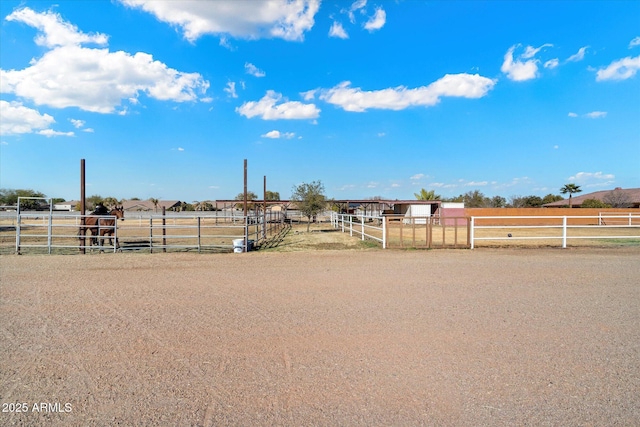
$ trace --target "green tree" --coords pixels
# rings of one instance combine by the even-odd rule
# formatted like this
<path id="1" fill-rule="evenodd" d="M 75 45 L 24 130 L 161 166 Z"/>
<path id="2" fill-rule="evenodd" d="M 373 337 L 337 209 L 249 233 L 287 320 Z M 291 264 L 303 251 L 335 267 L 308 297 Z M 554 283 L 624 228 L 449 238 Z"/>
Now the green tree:
<path id="1" fill-rule="evenodd" d="M 532 207 L 536 208 L 542 206 L 542 200 L 543 199 L 538 196 L 532 196 L 534 195 L 525 197 L 524 206 L 525 207 Z"/>
<path id="2" fill-rule="evenodd" d="M 609 208 L 612 207 L 608 204 L 600 200 L 596 199 L 585 199 L 581 205 L 582 208 Z"/>
<path id="3" fill-rule="evenodd" d="M 259 199 L 258 198 L 257 194 L 251 191 L 247 191 L 247 209 L 251 211 L 254 207 L 254 203 L 251 202 Z M 236 209 L 244 209 L 244 192 L 240 192 L 235 198 L 235 200 L 238 200 L 242 202 L 237 204 L 236 205 Z"/>
<path id="4" fill-rule="evenodd" d="M 108 208 L 112 208 L 116 207 L 119 203 L 117 199 L 114 197 L 106 197 L 105 199 L 104 197 L 103 204 Z"/>
<path id="5" fill-rule="evenodd" d="M 490 207 L 499 208 L 504 208 L 506 205 L 506 200 L 504 197 L 498 196 L 494 196 L 494 197 L 490 199 L 489 204 Z"/>
<path id="6" fill-rule="evenodd" d="M 544 197 L 543 196 L 542 202 L 543 206 L 545 204 L 551 203 L 562 200 L 563 199 L 562 196 L 550 194 L 549 194 Z"/>
<path id="7" fill-rule="evenodd" d="M 427 191 L 426 189 L 422 188 L 419 193 L 414 193 L 414 197 L 415 196 L 417 200 L 424 201 L 441 200 L 443 196 L 436 194 L 435 195 L 435 190 L 431 190 Z"/>
<path id="8" fill-rule="evenodd" d="M 489 205 L 488 198 L 485 197 L 483 193 L 477 190 L 467 192 L 463 196 L 463 200 L 465 204 L 465 207 L 472 208 L 477 208 L 484 207 Z"/>
<path id="9" fill-rule="evenodd" d="M 5 206 L 17 206 L 18 198 L 21 197 L 31 197 L 42 198 L 46 197 L 43 193 L 35 191 L 31 189 L 0 189 L 0 205 Z M 46 203 L 43 201 L 26 199 L 28 200 L 21 200 L 21 209 L 26 209 L 30 210 L 39 208 Z"/>
<path id="10" fill-rule="evenodd" d="M 568 183 L 570 184 L 565 184 L 559 191 L 563 194 L 569 194 L 569 208 L 572 208 L 572 194 L 581 192 L 580 186 L 577 185 L 573 183 Z"/>
<path id="11" fill-rule="evenodd" d="M 103 203 L 104 205 L 104 198 L 99 195 L 93 195 L 87 198 L 86 199 L 86 209 L 90 210 L 95 208 L 99 203 Z"/>
<path id="12" fill-rule="evenodd" d="M 314 181 L 311 183 L 304 183 L 293 187 L 291 200 L 295 202 L 298 209 L 304 215 L 308 217 L 307 232 L 309 231 L 311 220 L 319 213 L 326 209 L 327 203 L 326 197 L 324 193 L 324 187 L 321 181 Z"/>
<path id="13" fill-rule="evenodd" d="M 266 200 L 271 201 L 278 201 L 280 200 L 280 196 L 279 192 L 271 191 L 267 190 L 266 193 Z"/>

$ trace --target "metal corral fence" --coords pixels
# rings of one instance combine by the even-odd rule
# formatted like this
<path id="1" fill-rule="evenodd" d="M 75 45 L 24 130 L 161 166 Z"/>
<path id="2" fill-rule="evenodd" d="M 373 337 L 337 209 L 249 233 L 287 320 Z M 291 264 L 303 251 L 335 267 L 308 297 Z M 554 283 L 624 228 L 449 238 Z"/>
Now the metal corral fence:
<path id="1" fill-rule="evenodd" d="M 12 211 L 0 211 L 0 253 L 78 253 L 82 251 L 114 252 L 118 251 L 145 250 L 152 252 L 180 251 L 243 252 L 251 250 L 278 234 L 285 226 L 281 213 L 269 211 L 246 216 L 224 214 L 220 212 L 187 212 L 166 214 L 134 213 L 125 213 L 124 220 L 118 220 L 114 226 L 102 223 L 113 216 L 100 216 L 99 230 L 104 231 L 106 235 L 94 241 L 87 231 L 84 240 L 80 231 L 83 218 L 90 216 L 77 213 L 68 213 L 49 211 L 39 211 L 21 212 L 16 209 Z"/>
<path id="2" fill-rule="evenodd" d="M 595 216 L 493 216 L 471 217 L 470 236 L 471 248 L 477 247 L 479 243 L 484 246 L 501 246 L 517 244 L 526 244 L 540 246 L 559 246 L 566 248 L 570 240 L 575 245 L 613 244 L 640 244 L 640 214 L 626 213 L 618 215 L 614 213 L 608 213 Z"/>
<path id="3" fill-rule="evenodd" d="M 470 248 L 469 217 L 409 217 L 402 215 L 393 215 L 373 216 L 332 213 L 332 220 L 333 228 L 358 236 L 363 240 L 370 239 L 381 243 L 383 248 Z"/>

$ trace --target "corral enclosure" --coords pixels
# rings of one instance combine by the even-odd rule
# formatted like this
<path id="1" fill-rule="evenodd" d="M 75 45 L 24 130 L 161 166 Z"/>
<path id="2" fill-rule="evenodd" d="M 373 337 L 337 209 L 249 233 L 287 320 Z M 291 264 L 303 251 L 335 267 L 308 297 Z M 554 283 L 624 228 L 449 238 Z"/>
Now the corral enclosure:
<path id="1" fill-rule="evenodd" d="M 444 217 L 436 215 L 427 218 L 389 215 L 369 216 L 328 212 L 318 217 L 318 221 L 356 238 L 377 242 L 384 248 L 451 248 L 528 246 L 533 247 L 553 246 L 560 247 L 640 245 L 640 209 L 593 210 L 589 209 L 467 209 L 464 217 Z M 164 216 L 155 213 L 127 212 L 124 221 L 118 221 L 115 233 L 120 243 L 119 249 L 104 239 L 103 251 L 129 250 L 157 252 L 162 251 L 232 252 L 238 239 L 247 239 L 254 250 L 269 240 L 269 247 L 287 231 L 283 211 L 268 212 L 266 217 L 253 215 L 246 218 L 240 213 L 206 212 L 193 212 L 171 213 Z M 18 218 L 16 212 L 0 211 L 0 254 L 20 253 L 78 253 L 80 218 L 78 213 L 46 212 L 26 212 Z M 307 221 L 302 216 L 289 213 L 287 221 Z M 87 238 L 85 244 L 87 249 L 96 251 Z"/>

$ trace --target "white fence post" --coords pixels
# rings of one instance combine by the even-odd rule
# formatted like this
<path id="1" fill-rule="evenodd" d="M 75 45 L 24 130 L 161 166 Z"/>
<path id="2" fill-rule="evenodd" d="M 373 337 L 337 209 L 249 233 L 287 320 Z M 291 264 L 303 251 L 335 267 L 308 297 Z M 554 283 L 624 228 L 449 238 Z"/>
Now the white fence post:
<path id="1" fill-rule="evenodd" d="M 365 240 L 364 223 L 364 215 L 362 215 L 361 218 L 361 240 Z"/>
<path id="2" fill-rule="evenodd" d="M 567 244 L 567 216 L 563 216 L 562 235 L 562 248 L 566 248 Z"/>
<path id="3" fill-rule="evenodd" d="M 387 240 L 387 234 L 386 230 L 387 226 L 387 219 L 384 215 L 382 218 L 383 232 L 383 240 L 382 245 L 383 243 L 383 249 L 386 249 L 387 247 L 387 243 L 386 238 Z"/>
<path id="4" fill-rule="evenodd" d="M 470 220 L 470 231 L 469 229 L 470 237 L 470 248 L 473 249 L 474 249 L 474 237 L 475 217 L 472 216 Z"/>

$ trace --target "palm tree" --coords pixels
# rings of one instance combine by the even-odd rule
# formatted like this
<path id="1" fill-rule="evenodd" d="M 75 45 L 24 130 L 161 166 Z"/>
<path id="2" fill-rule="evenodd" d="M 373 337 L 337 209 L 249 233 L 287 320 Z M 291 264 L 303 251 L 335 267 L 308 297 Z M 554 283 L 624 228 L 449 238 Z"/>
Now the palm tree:
<path id="1" fill-rule="evenodd" d="M 155 198 L 149 198 L 149 200 L 154 206 L 155 212 L 157 212 L 157 208 L 158 206 L 159 200 Z"/>
<path id="2" fill-rule="evenodd" d="M 417 200 L 425 201 L 434 200 L 440 200 L 442 196 L 435 194 L 434 190 L 427 191 L 423 187 L 420 192 L 421 193 L 414 193 L 415 196 Z"/>
<path id="3" fill-rule="evenodd" d="M 565 184 L 560 190 L 561 194 L 565 194 L 569 193 L 569 206 L 571 209 L 572 205 L 572 194 L 574 193 L 578 193 L 582 191 L 579 186 L 573 183 L 569 183 L 571 184 Z"/>

